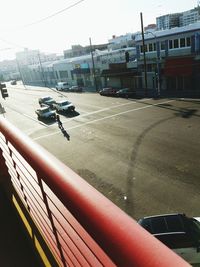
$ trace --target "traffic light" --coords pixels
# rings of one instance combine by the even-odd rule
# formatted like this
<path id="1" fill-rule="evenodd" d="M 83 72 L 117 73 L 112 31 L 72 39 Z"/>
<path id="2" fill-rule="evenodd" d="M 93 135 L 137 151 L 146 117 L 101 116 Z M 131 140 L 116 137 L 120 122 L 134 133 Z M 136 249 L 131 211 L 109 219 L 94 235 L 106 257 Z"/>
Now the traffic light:
<path id="1" fill-rule="evenodd" d="M 8 93 L 6 88 L 6 84 L 1 84 L 0 82 L 0 88 L 2 96 L 2 98 L 6 99 L 4 98 L 8 97 Z"/>
<path id="2" fill-rule="evenodd" d="M 125 61 L 128 62 L 129 62 L 130 58 L 129 53 L 127 50 L 125 53 Z"/>

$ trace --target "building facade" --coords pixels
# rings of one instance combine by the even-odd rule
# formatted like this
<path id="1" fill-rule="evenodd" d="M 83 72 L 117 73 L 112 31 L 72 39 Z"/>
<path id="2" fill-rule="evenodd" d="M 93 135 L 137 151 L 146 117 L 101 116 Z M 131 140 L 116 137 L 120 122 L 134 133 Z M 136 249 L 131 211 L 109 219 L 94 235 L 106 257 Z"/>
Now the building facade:
<path id="1" fill-rule="evenodd" d="M 149 32 L 145 35 L 145 43 L 146 71 L 148 83 L 148 88 L 153 90 L 158 88 L 158 81 L 160 84 L 161 93 L 169 92 L 171 93 L 179 91 L 180 93 L 199 94 L 200 90 L 199 84 L 200 80 L 199 66 L 200 44 L 200 22 L 199 22 L 183 27 L 175 28 L 163 31 Z M 142 71 L 144 77 L 144 54 L 141 35 L 138 38 L 136 43 L 138 68 Z M 143 87 L 144 85 L 144 79 L 143 81 Z"/>

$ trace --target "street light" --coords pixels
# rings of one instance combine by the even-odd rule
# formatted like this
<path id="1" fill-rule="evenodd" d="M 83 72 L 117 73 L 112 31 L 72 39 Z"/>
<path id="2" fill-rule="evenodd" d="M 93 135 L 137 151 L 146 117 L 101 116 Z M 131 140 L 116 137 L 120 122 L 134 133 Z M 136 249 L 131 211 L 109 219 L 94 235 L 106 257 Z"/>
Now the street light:
<path id="1" fill-rule="evenodd" d="M 158 96 L 160 96 L 160 86 L 161 88 L 160 84 L 161 86 L 160 81 L 160 66 L 159 62 L 160 60 L 158 50 L 159 52 L 158 48 L 159 49 L 158 45 L 159 45 L 157 41 L 157 37 L 156 34 L 152 33 L 154 32 L 149 31 L 147 32 L 146 33 L 146 34 L 150 33 L 151 34 L 154 36 L 156 45 L 156 57 L 157 73 L 157 78 L 158 84 L 157 88 Z"/>

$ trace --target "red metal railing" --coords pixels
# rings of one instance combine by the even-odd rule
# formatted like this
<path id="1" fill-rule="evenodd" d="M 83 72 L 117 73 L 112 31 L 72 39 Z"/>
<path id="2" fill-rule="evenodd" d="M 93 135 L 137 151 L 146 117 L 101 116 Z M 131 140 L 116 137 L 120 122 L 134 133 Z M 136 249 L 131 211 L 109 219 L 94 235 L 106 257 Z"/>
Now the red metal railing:
<path id="1" fill-rule="evenodd" d="M 26 136 L 3 118 L 0 118 L 0 180 L 4 177 L 10 180 L 12 186 L 19 196 L 28 213 L 44 239 L 59 266 L 81 266 L 85 267 L 90 266 L 118 266 L 122 267 L 142 266 L 140 267 L 161 266 L 165 267 L 174 266 L 190 266 L 173 252 L 166 247 L 141 227 L 137 223 L 65 165 L 56 158 Z M 44 265 L 49 266 L 54 266 L 49 259 L 50 265 L 44 261 Z"/>

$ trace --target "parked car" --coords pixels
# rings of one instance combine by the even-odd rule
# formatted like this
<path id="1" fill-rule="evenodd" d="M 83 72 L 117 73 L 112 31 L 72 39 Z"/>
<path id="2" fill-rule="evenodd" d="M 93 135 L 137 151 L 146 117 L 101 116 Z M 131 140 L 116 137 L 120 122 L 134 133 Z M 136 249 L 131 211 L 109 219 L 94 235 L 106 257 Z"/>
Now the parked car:
<path id="1" fill-rule="evenodd" d="M 69 88 L 69 91 L 72 92 L 82 92 L 83 91 L 82 87 L 78 86 L 73 86 Z"/>
<path id="2" fill-rule="evenodd" d="M 58 82 L 56 86 L 56 89 L 59 91 L 68 91 L 70 87 L 68 83 L 66 82 Z"/>
<path id="3" fill-rule="evenodd" d="M 56 112 L 50 109 L 50 107 L 46 106 L 39 108 L 35 111 L 37 115 L 39 120 L 42 119 L 51 119 L 55 120 L 56 118 Z"/>
<path id="4" fill-rule="evenodd" d="M 45 96 L 40 98 L 39 97 L 38 103 L 39 101 L 40 106 L 42 106 L 46 105 L 50 107 L 53 107 L 53 103 L 55 102 L 53 98 L 49 96 Z"/>
<path id="5" fill-rule="evenodd" d="M 11 85 L 16 85 L 17 83 L 16 79 L 15 81 L 14 79 L 12 82 L 11 80 Z"/>
<path id="6" fill-rule="evenodd" d="M 200 225 L 199 218 L 192 218 L 188 217 L 184 214 L 169 214 L 165 215 L 159 215 L 155 216 L 145 217 L 139 220 L 138 223 L 163 243 L 191 264 L 200 264 Z"/>
<path id="7" fill-rule="evenodd" d="M 116 89 L 111 87 L 107 87 L 109 88 L 104 88 L 98 92 L 100 93 L 99 94 L 103 96 L 115 96 L 118 89 Z"/>
<path id="8" fill-rule="evenodd" d="M 75 106 L 70 102 L 66 100 L 58 100 L 60 101 L 55 101 L 53 104 L 53 106 L 56 110 L 57 112 L 61 111 L 62 112 L 74 111 L 75 110 Z"/>
<path id="9" fill-rule="evenodd" d="M 125 88 L 121 89 L 116 92 L 116 96 L 120 97 L 124 97 L 129 98 L 137 96 L 136 95 L 136 94 L 135 90 L 128 88 Z"/>

